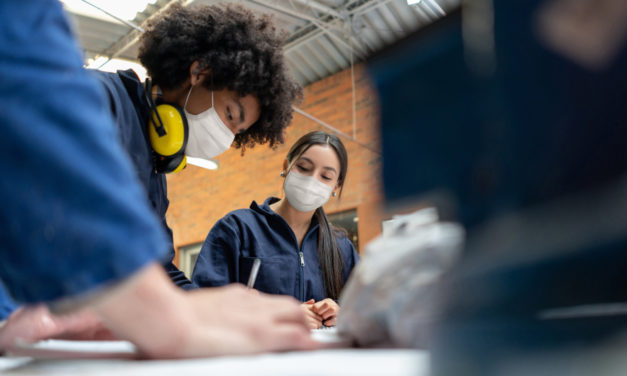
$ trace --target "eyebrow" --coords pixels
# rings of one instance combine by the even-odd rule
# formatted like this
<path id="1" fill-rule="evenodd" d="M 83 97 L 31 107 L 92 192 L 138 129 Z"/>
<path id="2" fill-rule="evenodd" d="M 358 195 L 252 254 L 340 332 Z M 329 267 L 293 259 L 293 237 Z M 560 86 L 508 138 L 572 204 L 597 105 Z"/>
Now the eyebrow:
<path id="1" fill-rule="evenodd" d="M 335 168 L 328 166 L 324 166 L 323 169 L 332 171 L 336 173 L 337 175 L 337 172 Z M 302 157 L 301 155 L 300 159 L 304 160 L 312 164 L 314 164 L 313 161 L 306 157 Z"/>
<path id="2" fill-rule="evenodd" d="M 243 123 L 245 119 L 245 110 L 243 106 L 239 100 L 236 100 L 236 103 L 240 112 L 240 123 Z"/>

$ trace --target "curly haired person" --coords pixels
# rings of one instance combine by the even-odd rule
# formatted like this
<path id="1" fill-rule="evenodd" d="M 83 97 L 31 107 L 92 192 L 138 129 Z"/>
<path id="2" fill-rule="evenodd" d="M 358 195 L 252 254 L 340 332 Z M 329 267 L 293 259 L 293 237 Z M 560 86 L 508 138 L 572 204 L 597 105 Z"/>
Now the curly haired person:
<path id="1" fill-rule="evenodd" d="M 185 7 L 174 5 L 160 17 L 149 21 L 145 32 L 141 35 L 138 58 L 150 76 L 158 94 L 156 102 L 174 104 L 183 110 L 189 126 L 189 135 L 184 154 L 190 157 L 212 158 L 225 151 L 232 145 L 243 149 L 259 144 L 275 145 L 283 142 L 283 131 L 292 118 L 292 104 L 302 96 L 301 88 L 288 74 L 282 51 L 282 40 L 268 17 L 258 17 L 243 7 L 227 7 L 209 6 Z M 120 129 L 122 142 L 132 158 L 139 177 L 149 195 L 149 199 L 167 231 L 171 233 L 165 221 L 165 215 L 168 205 L 165 174 L 154 170 L 151 146 L 146 140 L 148 129 L 144 87 L 132 70 L 114 74 L 94 71 L 106 90 L 110 99 L 115 121 Z M 184 288 L 192 288 L 189 280 L 172 263 L 175 250 L 171 247 L 165 267 L 174 283 Z"/>

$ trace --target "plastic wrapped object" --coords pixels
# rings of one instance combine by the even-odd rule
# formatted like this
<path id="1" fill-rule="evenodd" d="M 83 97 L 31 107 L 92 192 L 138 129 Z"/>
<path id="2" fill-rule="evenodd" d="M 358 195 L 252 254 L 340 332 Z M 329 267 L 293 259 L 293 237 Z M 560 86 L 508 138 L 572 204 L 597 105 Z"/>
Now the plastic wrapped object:
<path id="1" fill-rule="evenodd" d="M 435 209 L 428 208 L 400 217 L 395 217 L 385 233 L 368 244 L 361 261 L 354 270 L 340 298 L 341 311 L 338 320 L 338 333 L 358 346 L 395 347 L 422 347 L 426 339 L 427 330 L 436 313 L 436 293 L 435 284 L 457 259 L 463 245 L 464 231 L 459 224 L 438 222 L 438 217 Z"/>

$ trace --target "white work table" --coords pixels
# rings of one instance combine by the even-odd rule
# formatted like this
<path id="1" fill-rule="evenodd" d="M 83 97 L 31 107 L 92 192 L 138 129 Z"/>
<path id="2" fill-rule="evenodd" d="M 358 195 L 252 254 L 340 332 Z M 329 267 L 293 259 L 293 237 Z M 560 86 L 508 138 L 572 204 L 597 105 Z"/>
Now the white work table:
<path id="1" fill-rule="evenodd" d="M 183 360 L 138 360 L 116 359 L 38 359 L 27 357 L 0 357 L 0 374 L 8 376 L 13 375 L 35 375 L 39 376 L 50 375 L 81 375 L 90 376 L 170 375 L 186 376 L 193 375 L 266 375 L 270 376 L 291 375 L 307 375 L 318 376 L 323 375 L 424 376 L 428 375 L 428 355 L 423 351 L 400 349 L 332 349 L 304 352 L 271 353 L 252 356 L 239 356 Z"/>

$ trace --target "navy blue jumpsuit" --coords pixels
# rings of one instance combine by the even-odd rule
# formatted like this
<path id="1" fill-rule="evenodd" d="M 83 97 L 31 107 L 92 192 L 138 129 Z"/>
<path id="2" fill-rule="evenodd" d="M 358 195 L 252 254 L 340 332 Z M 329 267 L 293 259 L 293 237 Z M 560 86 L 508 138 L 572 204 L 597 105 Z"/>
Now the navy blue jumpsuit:
<path id="1" fill-rule="evenodd" d="M 48 0 L 0 0 L 0 90 L 2 135 L 0 139 L 0 196 L 4 198 L 0 210 L 0 279 L 9 294 L 20 303 L 50 301 L 85 293 L 103 284 L 128 277 L 142 267 L 167 255 L 167 237 L 137 177 L 133 164 L 120 142 L 120 135 L 112 120 L 102 88 L 82 67 L 83 61 L 60 3 Z M 0 309 L 12 304 L 0 292 Z"/>
<path id="2" fill-rule="evenodd" d="M 144 98 L 144 86 L 132 70 L 114 72 L 90 71 L 102 84 L 106 91 L 110 110 L 119 129 L 120 142 L 133 162 L 136 174 L 152 206 L 168 236 L 168 254 L 162 261 L 164 267 L 175 284 L 187 289 L 192 287 L 191 283 L 180 270 L 173 265 L 172 261 L 175 255 L 171 230 L 166 223 L 166 213 L 169 203 L 167 196 L 167 186 L 165 174 L 154 172 L 152 153 L 147 131 L 148 108 Z"/>
<path id="3" fill-rule="evenodd" d="M 220 286 L 236 282 L 246 284 L 255 258 L 261 258 L 261 264 L 254 288 L 265 293 L 290 295 L 303 302 L 312 299 L 318 301 L 328 297 L 325 290 L 318 258 L 318 225 L 315 215 L 300 248 L 294 233 L 283 218 L 270 209 L 269 205 L 277 201 L 277 198 L 268 198 L 260 207 L 254 200 L 249 209 L 235 210 L 219 220 L 209 233 L 202 247 L 193 272 L 192 282 L 199 287 Z M 336 236 L 345 263 L 343 274 L 345 282 L 360 257 L 346 236 Z"/>

